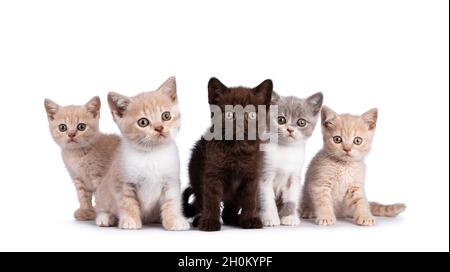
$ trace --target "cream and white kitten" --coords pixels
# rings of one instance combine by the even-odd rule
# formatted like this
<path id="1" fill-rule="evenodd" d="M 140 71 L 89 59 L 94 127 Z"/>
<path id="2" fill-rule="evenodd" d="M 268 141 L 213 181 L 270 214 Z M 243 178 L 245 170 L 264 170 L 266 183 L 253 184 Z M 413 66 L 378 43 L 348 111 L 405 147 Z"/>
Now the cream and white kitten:
<path id="1" fill-rule="evenodd" d="M 173 76 L 155 91 L 143 93 L 133 97 L 128 97 L 115 93 L 109 93 L 108 100 L 113 117 L 122 134 L 122 143 L 105 180 L 98 189 L 96 207 L 97 215 L 96 222 L 98 226 L 106 227 L 118 224 L 120 229 L 138 229 L 147 223 L 161 223 L 166 230 L 189 230 L 189 224 L 182 214 L 180 186 L 180 167 L 178 150 L 174 139 L 180 127 L 180 113 L 178 107 L 176 88 L 176 81 Z"/>
<path id="2" fill-rule="evenodd" d="M 368 201 L 365 192 L 365 178 L 366 166 L 364 160 L 371 148 L 375 132 L 378 115 L 378 109 L 373 109 L 361 115 L 338 114 L 327 107 L 322 108 L 322 118 L 323 149 L 314 157 L 308 169 L 302 199 L 302 217 L 307 218 L 315 218 L 315 222 L 320 225 L 328 226 L 336 224 L 336 218 L 352 218 L 356 225 L 371 226 L 376 223 L 374 216 L 382 216 L 393 217 L 404 211 L 406 206 L 402 204 L 384 205 Z"/>
<path id="3" fill-rule="evenodd" d="M 76 219 L 82 221 L 95 219 L 95 213 L 92 203 L 92 197 L 110 166 L 113 155 L 116 151 L 120 141 L 119 136 L 103 134 L 99 130 L 99 120 L 101 103 L 99 97 L 94 97 L 87 104 L 80 106 L 61 106 L 46 98 L 44 103 L 47 114 L 51 134 L 56 143 L 61 147 L 63 161 L 76 187 L 80 208 L 73 214 Z"/>
<path id="4" fill-rule="evenodd" d="M 271 116 L 278 124 L 278 143 L 270 143 L 265 152 L 265 162 L 259 191 L 260 203 L 260 213 L 264 226 L 274 226 L 283 225 L 294 226 L 300 223 L 298 211 L 299 205 L 299 199 L 301 191 L 301 178 L 305 155 L 305 146 L 307 141 L 311 136 L 314 130 L 323 101 L 323 94 L 317 93 L 305 99 L 290 96 L 288 97 L 282 97 L 273 92 L 272 99 L 272 104 L 278 106 L 278 116 Z"/>

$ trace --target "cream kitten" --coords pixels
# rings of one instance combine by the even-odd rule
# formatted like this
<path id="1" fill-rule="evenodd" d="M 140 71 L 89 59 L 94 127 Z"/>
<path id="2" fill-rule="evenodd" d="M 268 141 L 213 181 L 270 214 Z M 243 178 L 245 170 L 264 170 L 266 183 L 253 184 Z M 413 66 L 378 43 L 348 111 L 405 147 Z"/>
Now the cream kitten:
<path id="1" fill-rule="evenodd" d="M 107 135 L 99 132 L 99 115 L 101 103 L 99 97 L 94 97 L 88 103 L 83 106 L 67 106 L 63 107 L 46 98 L 44 103 L 48 118 L 51 135 L 57 144 L 61 147 L 63 160 L 74 183 L 77 190 L 80 207 L 73 216 L 78 220 L 93 220 L 95 217 L 95 213 L 92 203 L 92 196 L 102 179 L 110 165 L 111 159 L 119 144 L 120 138 L 115 135 Z"/>
<path id="2" fill-rule="evenodd" d="M 365 166 L 364 159 L 369 152 L 375 131 L 378 113 L 377 109 L 373 109 L 359 116 L 345 114 L 339 115 L 327 107 L 322 108 L 322 128 L 324 147 L 315 157 L 312 161 L 307 172 L 302 201 L 303 217 L 308 218 L 316 217 L 315 222 L 320 225 L 332 225 L 336 223 L 336 217 L 352 218 L 357 225 L 370 226 L 376 223 L 374 216 L 395 216 L 404 211 L 406 207 L 404 204 L 382 205 L 375 203 L 369 203 L 365 195 L 364 185 L 365 173 Z"/>
<path id="3" fill-rule="evenodd" d="M 123 136 L 121 145 L 104 183 L 98 189 L 96 208 L 97 213 L 96 224 L 103 227 L 114 226 L 117 222 L 120 229 L 140 229 L 144 223 L 161 223 L 166 230 L 189 230 L 189 224 L 182 214 L 179 171 L 180 166 L 178 150 L 174 139 L 180 127 L 180 113 L 178 109 L 175 78 L 171 77 L 158 90 L 140 94 L 134 97 L 128 97 L 115 93 L 109 93 L 108 100 L 113 117 Z"/>
<path id="4" fill-rule="evenodd" d="M 323 94 L 317 93 L 305 99 L 293 97 L 281 97 L 274 93 L 272 95 L 272 105 L 278 105 L 278 116 L 272 116 L 278 124 L 278 143 L 269 143 L 270 146 L 265 153 L 265 161 L 263 169 L 263 174 L 260 184 L 259 194 L 260 204 L 260 213 L 264 226 L 270 226 L 286 225 L 293 226 L 298 225 L 300 221 L 298 212 L 301 189 L 301 178 L 305 155 L 305 146 L 307 141 L 311 136 L 315 128 L 323 101 Z"/>

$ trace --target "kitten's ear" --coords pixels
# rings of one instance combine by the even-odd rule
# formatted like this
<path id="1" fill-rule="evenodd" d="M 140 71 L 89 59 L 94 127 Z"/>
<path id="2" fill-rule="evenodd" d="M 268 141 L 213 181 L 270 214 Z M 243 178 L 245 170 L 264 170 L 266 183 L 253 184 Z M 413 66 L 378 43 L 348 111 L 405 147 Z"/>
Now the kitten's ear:
<path id="1" fill-rule="evenodd" d="M 45 99 L 44 101 L 44 105 L 47 113 L 48 119 L 52 121 L 53 119 L 54 121 L 54 116 L 57 112 L 58 111 L 60 106 L 56 103 L 49 99 Z"/>
<path id="2" fill-rule="evenodd" d="M 271 104 L 272 95 L 273 91 L 273 84 L 272 80 L 268 79 L 264 81 L 261 84 L 254 88 L 255 92 L 259 95 L 263 96 L 263 100 L 265 105 L 268 106 Z"/>
<path id="3" fill-rule="evenodd" d="M 327 106 L 323 106 L 321 113 L 322 125 L 327 128 L 332 128 L 335 126 L 334 121 L 337 117 L 339 115 L 328 107 Z"/>
<path id="4" fill-rule="evenodd" d="M 129 97 L 124 96 L 114 92 L 110 92 L 108 95 L 108 103 L 114 119 L 123 117 L 123 115 L 131 101 Z"/>
<path id="5" fill-rule="evenodd" d="M 320 111 L 322 107 L 323 101 L 323 94 L 320 92 L 317 93 L 311 96 L 306 99 L 307 104 L 312 108 L 313 115 L 316 116 Z"/>
<path id="6" fill-rule="evenodd" d="M 274 104 L 278 104 L 281 98 L 280 95 L 279 95 L 274 91 L 272 91 L 271 103 Z"/>
<path id="7" fill-rule="evenodd" d="M 229 88 L 226 86 L 220 81 L 216 78 L 214 77 L 210 79 L 208 83 L 208 96 L 209 104 L 216 104 L 216 97 L 223 93 Z"/>
<path id="8" fill-rule="evenodd" d="M 378 109 L 376 108 L 374 108 L 361 115 L 361 118 L 368 124 L 369 128 L 369 130 L 372 130 L 376 128 L 377 121 L 378 117 Z"/>
<path id="9" fill-rule="evenodd" d="M 101 104 L 100 98 L 97 96 L 95 96 L 85 104 L 85 108 L 86 108 L 88 112 L 92 114 L 94 118 L 98 118 L 96 117 L 99 116 L 100 112 Z"/>
<path id="10" fill-rule="evenodd" d="M 173 102 L 177 100 L 177 93 L 176 80 L 175 76 L 173 76 L 169 78 L 157 89 L 161 92 L 170 97 Z"/>

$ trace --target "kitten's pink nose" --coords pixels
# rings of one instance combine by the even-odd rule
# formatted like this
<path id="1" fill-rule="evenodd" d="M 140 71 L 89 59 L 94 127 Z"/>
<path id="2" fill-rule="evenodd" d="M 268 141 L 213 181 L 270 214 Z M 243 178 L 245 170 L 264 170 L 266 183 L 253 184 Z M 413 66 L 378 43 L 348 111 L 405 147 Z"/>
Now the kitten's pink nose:
<path id="1" fill-rule="evenodd" d="M 76 136 L 76 132 L 69 132 L 68 135 L 69 138 L 74 138 Z"/>
<path id="2" fill-rule="evenodd" d="M 287 128 L 287 130 L 290 134 L 294 132 L 294 129 L 290 128 Z"/>
<path id="3" fill-rule="evenodd" d="M 164 130 L 164 127 L 162 126 L 157 126 L 153 128 L 155 129 L 154 130 L 160 133 Z"/>
<path id="4" fill-rule="evenodd" d="M 350 146 L 344 146 L 343 149 L 346 153 L 350 153 L 352 149 Z"/>

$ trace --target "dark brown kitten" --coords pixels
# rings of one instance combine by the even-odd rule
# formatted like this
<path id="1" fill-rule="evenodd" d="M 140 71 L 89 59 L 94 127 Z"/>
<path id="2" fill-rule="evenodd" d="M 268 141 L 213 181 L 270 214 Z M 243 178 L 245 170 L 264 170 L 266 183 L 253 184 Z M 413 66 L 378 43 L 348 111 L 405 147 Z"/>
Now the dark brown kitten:
<path id="1" fill-rule="evenodd" d="M 257 197 L 258 183 L 263 155 L 259 148 L 261 142 L 257 134 L 256 140 L 228 140 L 206 140 L 202 137 L 194 146 L 189 166 L 190 186 L 184 193 L 184 212 L 187 217 L 195 217 L 194 226 L 198 226 L 201 231 L 216 231 L 220 230 L 221 203 L 223 200 L 224 206 L 222 217 L 225 224 L 240 226 L 245 229 L 262 228 L 263 226 L 257 212 Z M 225 105 L 240 105 L 244 107 L 248 105 L 265 105 L 268 112 L 273 89 L 273 84 L 271 80 L 266 80 L 254 89 L 244 87 L 228 88 L 216 78 L 211 78 L 208 85 L 209 104 L 219 106 L 225 116 Z M 196 197 L 193 204 L 189 204 L 189 199 L 192 194 Z M 245 135 L 249 127 L 245 126 Z"/>

